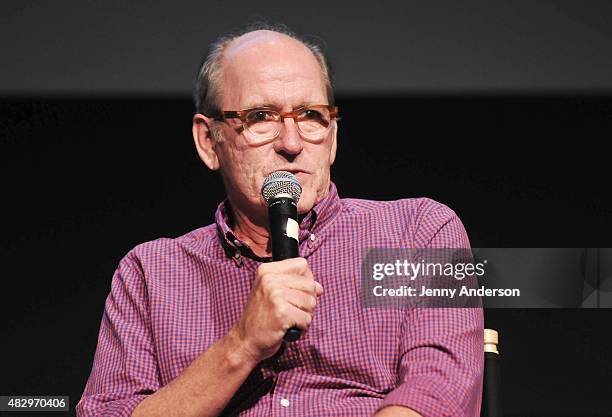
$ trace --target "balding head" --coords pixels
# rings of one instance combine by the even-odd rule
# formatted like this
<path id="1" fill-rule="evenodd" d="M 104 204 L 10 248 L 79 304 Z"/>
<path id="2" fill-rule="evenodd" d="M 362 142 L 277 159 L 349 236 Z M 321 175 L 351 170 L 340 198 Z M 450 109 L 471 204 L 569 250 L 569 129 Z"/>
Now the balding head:
<path id="1" fill-rule="evenodd" d="M 258 50 L 259 47 L 265 48 L 266 52 L 274 53 L 274 47 L 289 47 L 297 53 L 303 54 L 307 51 L 311 54 L 305 62 L 313 58 L 319 66 L 321 75 L 325 83 L 327 100 L 330 105 L 334 105 L 334 98 L 332 86 L 332 76 L 327 59 L 318 45 L 300 38 L 286 27 L 281 25 L 254 24 L 239 32 L 221 37 L 212 44 L 206 57 L 199 68 L 195 86 L 194 97 L 196 112 L 208 115 L 218 115 L 221 110 L 220 105 L 220 97 L 223 89 L 221 85 L 224 65 L 244 53 L 259 54 L 264 57 L 263 50 Z"/>
<path id="2" fill-rule="evenodd" d="M 272 106 L 280 109 L 282 105 L 289 105 L 288 110 L 303 104 L 302 99 L 308 103 L 326 103 L 326 81 L 315 55 L 302 43 L 286 35 L 270 31 L 259 30 L 240 36 L 228 44 L 221 60 L 222 75 L 218 80 L 219 91 L 216 100 L 224 110 Z"/>
<path id="3" fill-rule="evenodd" d="M 292 37 L 285 34 L 270 30 L 264 29 L 251 31 L 237 37 L 228 42 L 225 48 L 224 57 L 225 60 L 233 58 L 242 52 L 256 51 L 260 48 L 267 46 L 274 48 L 281 48 L 285 47 L 292 48 L 301 52 L 306 52 L 314 58 L 314 54 L 301 42 Z"/>

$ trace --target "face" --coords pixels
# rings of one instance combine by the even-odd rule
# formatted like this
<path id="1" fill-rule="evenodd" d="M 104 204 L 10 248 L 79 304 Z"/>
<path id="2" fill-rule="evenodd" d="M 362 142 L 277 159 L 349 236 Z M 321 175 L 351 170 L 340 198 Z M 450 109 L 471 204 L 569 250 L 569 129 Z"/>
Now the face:
<path id="1" fill-rule="evenodd" d="M 335 158 L 337 126 L 335 120 L 324 138 L 316 142 L 308 141 L 301 137 L 293 119 L 285 118 L 280 134 L 275 140 L 256 146 L 250 144 L 246 137 L 249 133 L 225 122 L 213 122 L 203 116 L 196 116 L 207 120 L 196 129 L 194 122 L 194 135 L 200 156 L 210 169 L 220 169 L 227 193 L 232 205 L 248 215 L 257 216 L 265 215 L 266 207 L 259 191 L 266 176 L 277 170 L 285 170 L 294 173 L 300 182 L 303 191 L 298 204 L 298 214 L 306 213 L 327 194 L 330 182 L 330 167 Z M 327 104 L 325 81 L 319 65 L 312 53 L 300 43 L 286 36 L 266 31 L 248 33 L 231 43 L 225 52 L 222 65 L 221 94 L 221 109 L 225 111 L 267 106 L 273 107 L 280 111 L 289 111 L 307 104 Z M 225 140 L 219 143 L 211 139 L 209 129 L 210 123 L 220 123 Z"/>

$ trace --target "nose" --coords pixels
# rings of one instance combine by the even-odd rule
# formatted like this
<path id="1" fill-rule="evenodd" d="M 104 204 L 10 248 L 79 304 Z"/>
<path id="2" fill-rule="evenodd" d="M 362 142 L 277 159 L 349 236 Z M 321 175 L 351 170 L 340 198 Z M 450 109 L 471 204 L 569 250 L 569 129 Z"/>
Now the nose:
<path id="1" fill-rule="evenodd" d="M 277 153 L 283 153 L 295 156 L 301 152 L 303 148 L 303 142 L 294 119 L 288 117 L 283 119 L 283 126 L 278 138 L 274 143 L 274 148 Z"/>

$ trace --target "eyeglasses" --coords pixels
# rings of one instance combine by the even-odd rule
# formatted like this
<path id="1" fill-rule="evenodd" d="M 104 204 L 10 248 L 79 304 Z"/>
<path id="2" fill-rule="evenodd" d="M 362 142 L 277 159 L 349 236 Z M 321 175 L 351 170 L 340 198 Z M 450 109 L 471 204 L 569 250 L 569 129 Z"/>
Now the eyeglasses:
<path id="1" fill-rule="evenodd" d="M 323 139 L 325 135 L 329 130 L 333 119 L 339 119 L 337 106 L 326 105 L 306 105 L 288 112 L 279 112 L 273 108 L 265 107 L 248 109 L 236 111 L 224 111 L 218 116 L 212 116 L 213 120 L 220 121 L 227 121 L 227 119 L 239 119 L 242 123 L 242 127 L 249 133 L 251 142 L 260 143 L 276 138 L 280 133 L 285 118 L 291 118 L 295 120 L 298 131 L 305 139 L 316 141 Z"/>

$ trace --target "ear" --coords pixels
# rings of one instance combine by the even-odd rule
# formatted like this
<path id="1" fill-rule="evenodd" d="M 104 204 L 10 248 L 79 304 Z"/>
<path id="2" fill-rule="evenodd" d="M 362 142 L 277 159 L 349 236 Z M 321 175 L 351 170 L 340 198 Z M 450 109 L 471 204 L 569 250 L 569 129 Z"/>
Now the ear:
<path id="1" fill-rule="evenodd" d="M 220 166 L 218 157 L 215 148 L 216 142 L 211 136 L 210 127 L 211 119 L 199 113 L 194 115 L 192 122 L 192 132 L 195 144 L 199 157 L 210 170 L 218 170 Z"/>
<path id="2" fill-rule="evenodd" d="M 334 163 L 336 155 L 337 147 L 337 134 L 338 126 L 336 121 L 334 119 L 334 123 L 332 137 L 332 142 L 330 152 L 330 167 Z"/>

